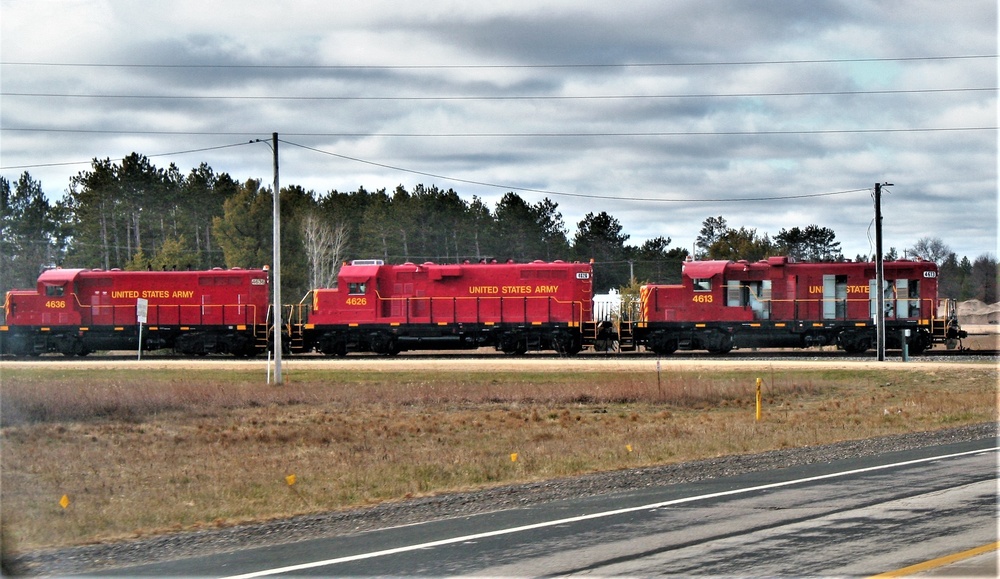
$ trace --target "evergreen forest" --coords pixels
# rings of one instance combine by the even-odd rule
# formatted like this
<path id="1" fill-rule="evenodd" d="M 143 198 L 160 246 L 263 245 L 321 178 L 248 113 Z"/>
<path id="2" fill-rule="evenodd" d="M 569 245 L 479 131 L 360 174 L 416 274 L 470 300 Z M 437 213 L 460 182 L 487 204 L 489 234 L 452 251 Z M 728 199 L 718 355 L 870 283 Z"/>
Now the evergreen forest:
<path id="1" fill-rule="evenodd" d="M 475 196 L 468 200 L 452 189 L 418 185 L 412 188 L 315 192 L 293 185 L 281 188 L 282 294 L 292 301 L 315 287 L 333 287 L 339 265 L 351 259 L 383 259 L 386 263 L 419 262 L 594 260 L 596 293 L 645 281 L 671 283 L 679 282 L 681 263 L 691 255 L 664 235 L 633 246 L 621 223 L 607 212 L 589 213 L 570 230 L 555 202 L 547 198 L 531 204 L 515 192 L 507 192 L 492 208 Z M 144 269 L 258 268 L 271 263 L 273 192 L 269 185 L 253 179 L 240 181 L 203 163 L 185 174 L 174 165 L 158 167 L 142 154 L 134 153 L 118 161 L 94 159 L 90 167 L 71 178 L 64 198 L 50 202 L 40 183 L 25 171 L 15 183 L 0 176 L 0 290 L 34 287 L 38 272 L 50 267 Z M 757 259 L 786 254 L 801 260 L 844 261 L 835 233 L 828 228 L 804 224 L 769 235 L 746 227 L 732 228 L 722 216 L 707 217 L 694 245 L 695 259 Z M 904 255 L 937 261 L 941 269 L 941 296 L 996 302 L 998 269 L 996 257 L 987 253 L 973 259 L 956 256 L 940 238 L 921 238 Z M 885 258 L 901 257 L 891 247 Z"/>

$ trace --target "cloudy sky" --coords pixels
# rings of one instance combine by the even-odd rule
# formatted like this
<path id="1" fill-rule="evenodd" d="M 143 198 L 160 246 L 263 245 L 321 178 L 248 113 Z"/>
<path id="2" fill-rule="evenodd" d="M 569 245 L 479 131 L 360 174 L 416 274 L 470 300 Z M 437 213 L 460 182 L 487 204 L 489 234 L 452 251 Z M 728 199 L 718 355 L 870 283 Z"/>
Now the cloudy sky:
<path id="1" fill-rule="evenodd" d="M 12 181 L 27 170 L 53 199 L 63 195 L 72 176 L 89 168 L 89 160 L 144 153 L 160 168 L 174 163 L 185 173 L 202 162 L 237 179 L 272 179 L 271 151 L 248 141 L 280 133 L 280 181 L 320 192 L 435 185 L 484 199 L 490 206 L 511 189 L 533 204 L 546 196 L 558 203 L 571 236 L 587 212 L 607 211 L 621 222 L 634 245 L 661 234 L 690 249 L 705 217 L 722 215 L 732 227 L 747 227 L 772 236 L 784 228 L 813 224 L 834 229 L 847 258 L 873 251 L 873 190 L 875 182 L 892 182 L 883 199 L 885 246 L 903 250 L 923 236 L 941 237 L 961 257 L 997 252 L 997 1 L 863 0 L 844 1 L 638 0 L 623 2 L 576 0 L 298 2 L 85 0 L 0 0 L 0 174 Z"/>

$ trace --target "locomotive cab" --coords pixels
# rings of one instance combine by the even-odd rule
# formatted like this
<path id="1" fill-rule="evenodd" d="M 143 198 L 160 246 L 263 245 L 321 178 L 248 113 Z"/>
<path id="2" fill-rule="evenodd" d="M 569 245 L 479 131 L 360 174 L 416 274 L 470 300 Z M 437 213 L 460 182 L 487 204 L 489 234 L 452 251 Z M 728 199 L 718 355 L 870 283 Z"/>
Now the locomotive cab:
<path id="1" fill-rule="evenodd" d="M 8 292 L 5 302 L 5 324 L 11 325 L 34 326 L 38 327 L 62 324 L 80 324 L 79 304 L 75 294 L 75 280 L 80 270 L 51 269 L 44 272 L 39 276 L 35 290 L 12 290 Z"/>

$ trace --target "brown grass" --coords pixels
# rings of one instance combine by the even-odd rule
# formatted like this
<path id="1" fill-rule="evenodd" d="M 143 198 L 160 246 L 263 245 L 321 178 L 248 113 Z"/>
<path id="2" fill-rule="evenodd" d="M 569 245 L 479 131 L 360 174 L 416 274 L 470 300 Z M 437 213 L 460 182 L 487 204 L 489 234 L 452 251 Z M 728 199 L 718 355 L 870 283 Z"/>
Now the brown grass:
<path id="1" fill-rule="evenodd" d="M 263 385 L 257 371 L 161 370 L 143 376 L 127 370 L 82 371 L 35 366 L 3 370 L 0 394 L 2 513 L 6 547 L 18 550 L 77 544 L 336 509 L 431 493 L 727 455 L 997 420 L 997 367 L 983 366 L 900 372 L 889 369 L 772 370 L 756 374 L 742 370 L 681 370 L 662 374 L 648 373 L 495 372 L 467 374 L 417 371 L 375 372 L 322 369 L 294 372 L 281 387 Z M 755 421 L 755 377 L 764 378 L 763 421 Z M 58 504 L 63 494 L 71 500 L 67 509 Z"/>

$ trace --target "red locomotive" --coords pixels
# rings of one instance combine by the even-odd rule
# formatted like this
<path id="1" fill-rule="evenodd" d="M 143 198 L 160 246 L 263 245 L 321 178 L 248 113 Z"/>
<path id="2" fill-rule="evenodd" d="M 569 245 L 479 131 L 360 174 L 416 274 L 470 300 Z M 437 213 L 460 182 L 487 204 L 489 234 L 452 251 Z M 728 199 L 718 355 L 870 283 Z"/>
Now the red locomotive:
<path id="1" fill-rule="evenodd" d="M 638 312 L 595 316 L 591 264 L 567 262 L 424 264 L 387 265 L 377 260 L 354 261 L 341 267 L 336 288 L 312 290 L 302 304 L 287 305 L 282 332 L 287 352 L 344 355 L 350 352 L 398 353 L 405 350 L 494 348 L 513 355 L 543 349 L 572 355 L 585 348 L 634 350 L 640 347 L 665 355 L 679 349 L 704 349 L 720 355 L 736 348 L 781 348 L 833 345 L 855 354 L 875 346 L 877 300 L 874 263 L 799 263 L 781 256 L 758 262 L 692 261 L 683 264 L 681 285 L 643 285 Z M 0 354 L 28 355 L 56 352 L 80 356 L 96 350 L 137 349 L 151 349 L 171 348 L 182 355 L 229 354 L 250 357 L 267 349 L 271 335 L 267 270 L 151 271 L 144 272 L 56 269 L 41 273 L 35 290 L 9 291 L 4 305 L 5 321 L 0 327 Z M 937 299 L 937 267 L 931 262 L 903 260 L 884 263 L 885 334 L 889 347 L 901 347 L 903 338 L 915 354 L 936 343 L 962 338 L 952 301 Z M 144 301 L 149 309 L 141 335 L 136 304 Z"/>
<path id="2" fill-rule="evenodd" d="M 850 353 L 860 353 L 875 345 L 877 304 L 875 264 L 858 262 L 830 263 L 797 263 L 785 257 L 773 257 L 757 263 L 721 261 L 694 261 L 684 263 L 680 285 L 646 285 L 641 290 L 641 311 L 635 332 L 637 342 L 658 353 L 667 354 L 679 349 L 704 349 L 714 353 L 725 353 L 734 348 L 780 348 L 836 345 Z M 908 330 L 907 344 L 911 352 L 920 353 L 935 342 L 962 337 L 955 314 L 953 301 L 942 319 L 938 317 L 937 268 L 933 262 L 900 260 L 884 263 L 884 297 L 886 340 L 888 346 L 901 348 L 904 332 Z"/>
<path id="3" fill-rule="evenodd" d="M 0 329 L 0 352 L 18 355 L 36 355 L 49 352 L 60 352 L 67 355 L 83 355 L 96 350 L 136 350 L 139 346 L 139 323 L 136 305 L 145 300 L 147 321 L 142 334 L 142 349 L 172 348 L 182 354 L 228 353 L 243 356 L 254 355 L 267 347 L 267 319 L 269 311 L 269 279 L 265 270 L 143 271 L 52 269 L 41 273 L 35 290 L 15 290 L 7 293 L 4 308 L 5 320 Z"/>
<path id="4" fill-rule="evenodd" d="M 344 355 L 350 351 L 368 351 L 385 354 L 417 349 L 468 349 L 492 347 L 507 353 L 523 353 L 530 349 L 550 349 L 569 354 L 578 353 L 583 347 L 583 325 L 592 319 L 592 266 L 588 263 L 547 262 L 515 263 L 414 264 L 386 265 L 381 260 L 359 260 L 343 266 L 339 272 L 337 289 L 314 289 L 308 311 L 298 310 L 292 317 L 292 351 L 317 351 L 330 355 Z"/>

